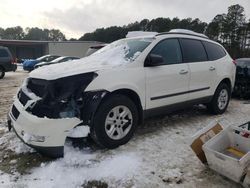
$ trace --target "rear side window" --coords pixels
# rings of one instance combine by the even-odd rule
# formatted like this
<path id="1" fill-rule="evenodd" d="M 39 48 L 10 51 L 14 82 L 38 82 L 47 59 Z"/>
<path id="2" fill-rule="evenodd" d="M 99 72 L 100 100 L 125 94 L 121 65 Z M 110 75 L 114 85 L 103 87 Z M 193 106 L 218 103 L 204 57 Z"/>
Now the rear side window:
<path id="1" fill-rule="evenodd" d="M 182 47 L 183 57 L 183 61 L 186 62 L 198 62 L 207 61 L 207 55 L 203 45 L 199 40 L 187 39 L 180 39 L 181 47 Z"/>
<path id="2" fill-rule="evenodd" d="M 69 57 L 65 58 L 64 58 L 59 61 L 60 62 L 65 62 L 71 60 L 71 58 Z"/>
<path id="3" fill-rule="evenodd" d="M 51 61 L 59 57 L 60 56 L 50 56 L 46 58 L 46 61 L 50 62 Z"/>
<path id="4" fill-rule="evenodd" d="M 151 52 L 151 54 L 154 54 L 162 56 L 164 60 L 164 64 L 172 64 L 181 63 L 182 61 L 182 56 L 180 46 L 178 40 L 179 39 L 167 39 L 165 40 L 160 42 L 155 46 Z"/>
<path id="5" fill-rule="evenodd" d="M 225 50 L 220 46 L 216 44 L 208 42 L 203 41 L 203 43 L 207 52 L 209 60 L 216 60 L 221 58 L 225 56 L 226 54 Z"/>
<path id="6" fill-rule="evenodd" d="M 9 57 L 9 55 L 7 51 L 3 49 L 0 49 L 0 57 Z"/>

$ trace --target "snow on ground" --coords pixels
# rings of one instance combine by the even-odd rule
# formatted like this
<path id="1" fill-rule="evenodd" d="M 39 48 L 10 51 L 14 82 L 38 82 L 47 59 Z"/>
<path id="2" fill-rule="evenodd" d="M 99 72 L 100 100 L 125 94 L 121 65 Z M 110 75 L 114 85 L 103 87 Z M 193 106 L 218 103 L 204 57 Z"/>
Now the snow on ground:
<path id="1" fill-rule="evenodd" d="M 82 147 L 71 143 L 71 141 L 67 141 L 65 148 L 65 154 L 64 158 L 53 160 L 47 159 L 39 155 L 33 150 L 26 146 L 17 138 L 13 132 L 9 132 L 5 127 L 4 116 L 0 116 L 0 158 L 0 187 L 58 187 L 116 187 L 141 187 L 145 188 L 158 187 L 210 187 L 226 188 L 231 187 L 239 187 L 241 186 L 225 178 L 214 172 L 200 162 L 192 151 L 189 146 L 190 137 L 196 132 L 214 120 L 217 120 L 225 126 L 233 124 L 238 125 L 250 120 L 250 104 L 245 101 L 234 100 L 231 103 L 228 110 L 225 114 L 217 116 L 209 115 L 204 107 L 198 106 L 171 115 L 158 117 L 147 120 L 142 126 L 138 127 L 137 133 L 129 143 L 114 150 L 101 150 L 91 143 Z"/>
<path id="2" fill-rule="evenodd" d="M 42 163 L 41 167 L 33 170 L 31 175 L 26 176 L 20 180 L 20 183 L 28 187 L 51 187 L 55 186 L 60 187 L 80 187 L 85 181 L 94 179 L 99 180 L 103 180 L 107 182 L 111 186 L 117 187 L 115 183 L 113 185 L 112 181 L 119 181 L 119 184 L 126 183 L 126 180 L 133 178 L 133 173 L 138 169 L 140 162 L 140 158 L 133 153 L 128 153 L 124 151 L 122 153 L 108 156 L 101 156 L 101 154 L 95 153 L 87 153 L 67 146 L 66 150 L 66 154 L 64 158 L 55 161 L 47 164 Z M 35 178 L 37 178 L 37 181 L 31 181 Z"/>

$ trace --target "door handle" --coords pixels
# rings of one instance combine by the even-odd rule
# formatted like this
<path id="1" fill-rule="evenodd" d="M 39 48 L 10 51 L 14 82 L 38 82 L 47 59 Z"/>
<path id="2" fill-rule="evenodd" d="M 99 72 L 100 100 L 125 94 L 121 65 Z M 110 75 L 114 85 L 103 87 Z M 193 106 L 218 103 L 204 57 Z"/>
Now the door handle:
<path id="1" fill-rule="evenodd" d="M 187 74 L 188 72 L 188 70 L 184 70 L 184 69 L 180 71 L 179 74 Z"/>
<path id="2" fill-rule="evenodd" d="M 214 71 L 216 68 L 213 66 L 212 65 L 209 69 L 210 71 Z"/>

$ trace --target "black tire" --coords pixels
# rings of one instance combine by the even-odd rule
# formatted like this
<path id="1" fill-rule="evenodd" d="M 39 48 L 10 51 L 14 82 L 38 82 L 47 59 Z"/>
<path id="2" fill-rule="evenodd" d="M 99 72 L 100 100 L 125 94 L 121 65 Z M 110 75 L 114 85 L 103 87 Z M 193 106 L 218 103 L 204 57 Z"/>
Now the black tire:
<path id="1" fill-rule="evenodd" d="M 95 114 L 92 126 L 91 125 L 90 135 L 99 146 L 105 148 L 113 149 L 125 144 L 131 139 L 136 129 L 138 122 L 138 111 L 136 105 L 127 97 L 123 95 L 114 94 L 107 97 L 100 105 L 96 113 Z M 105 129 L 105 122 L 108 117 L 113 109 L 119 106 L 124 106 L 128 109 L 129 109 L 131 113 L 130 114 L 132 118 L 132 122 L 129 127 L 131 127 L 128 132 L 123 138 L 119 139 L 113 139 L 109 136 L 108 135 Z M 118 129 L 117 126 L 119 125 L 111 125 L 114 126 Z M 122 126 L 126 129 L 126 126 L 122 125 Z M 131 122 L 131 121 L 128 120 L 128 122 Z"/>
<path id="2" fill-rule="evenodd" d="M 0 69 L 0 79 L 1 79 L 5 76 L 5 72 L 3 68 L 1 66 Z"/>
<path id="3" fill-rule="evenodd" d="M 208 110 L 213 114 L 217 115 L 218 114 L 223 114 L 226 110 L 228 106 L 231 96 L 231 91 L 230 87 L 226 84 L 225 83 L 221 83 L 217 88 L 214 95 L 212 100 L 207 106 Z M 219 102 L 218 102 L 220 95 L 222 91 L 226 91 L 227 93 L 227 100 L 223 106 L 225 107 L 221 108 L 223 107 L 220 108 L 219 106 Z"/>

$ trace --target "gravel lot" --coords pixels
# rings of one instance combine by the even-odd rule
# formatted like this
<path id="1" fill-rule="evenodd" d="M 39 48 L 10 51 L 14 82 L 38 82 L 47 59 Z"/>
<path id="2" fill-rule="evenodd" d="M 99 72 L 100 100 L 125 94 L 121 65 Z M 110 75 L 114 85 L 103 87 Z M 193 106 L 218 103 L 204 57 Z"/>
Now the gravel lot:
<path id="1" fill-rule="evenodd" d="M 6 118 L 5 117 L 9 108 L 12 103 L 12 100 L 14 95 L 17 91 L 23 81 L 24 78 L 28 76 L 28 74 L 27 73 L 20 70 L 15 71 L 17 72 L 8 72 L 4 78 L 5 79 L 0 79 L 0 97 L 1 95 L 0 102 L 0 119 Z"/>
<path id="2" fill-rule="evenodd" d="M 14 73 L 7 73 L 5 78 L 0 81 L 0 151 L 0 187 L 102 187 L 195 187 L 226 187 L 240 187 L 240 186 L 214 172 L 199 162 L 199 161 L 189 147 L 189 139 L 194 133 L 205 126 L 212 121 L 216 120 L 220 122 L 225 126 L 233 124 L 237 125 L 250 120 L 250 105 L 248 101 L 232 100 L 227 112 L 224 115 L 214 116 L 209 115 L 203 106 L 197 106 L 171 115 L 158 117 L 148 120 L 143 125 L 139 127 L 136 134 L 132 140 L 127 144 L 114 150 L 101 150 L 93 143 L 84 139 L 76 141 L 67 141 L 65 148 L 65 158 L 54 160 L 49 159 L 38 154 L 33 150 L 23 144 L 16 136 L 13 132 L 9 132 L 5 126 L 6 114 L 12 102 L 13 96 L 24 79 L 28 74 L 20 70 Z"/>

